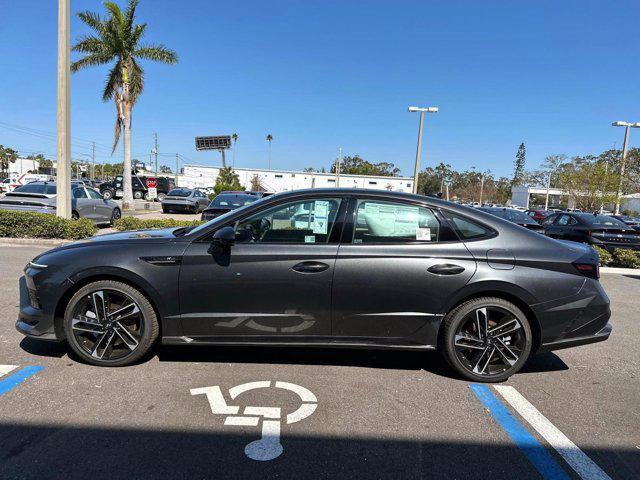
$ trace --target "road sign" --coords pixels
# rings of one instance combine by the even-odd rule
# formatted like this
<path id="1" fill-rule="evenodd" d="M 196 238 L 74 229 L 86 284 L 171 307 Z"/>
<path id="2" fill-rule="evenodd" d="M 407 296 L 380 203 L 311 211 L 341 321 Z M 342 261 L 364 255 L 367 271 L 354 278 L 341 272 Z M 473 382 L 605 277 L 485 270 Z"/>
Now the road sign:
<path id="1" fill-rule="evenodd" d="M 148 177 L 146 181 L 147 186 L 149 189 L 154 188 L 154 190 L 157 186 L 157 179 L 152 177 Z"/>
<path id="2" fill-rule="evenodd" d="M 155 187 L 149 187 L 147 193 L 147 199 L 150 200 L 155 200 L 157 197 L 157 188 Z"/>

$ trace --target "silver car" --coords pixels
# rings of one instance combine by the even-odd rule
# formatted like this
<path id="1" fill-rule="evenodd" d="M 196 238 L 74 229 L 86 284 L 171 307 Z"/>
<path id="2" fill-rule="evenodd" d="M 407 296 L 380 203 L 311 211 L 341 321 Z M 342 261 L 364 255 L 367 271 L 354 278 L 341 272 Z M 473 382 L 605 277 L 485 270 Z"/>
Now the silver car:
<path id="1" fill-rule="evenodd" d="M 52 182 L 32 182 L 17 188 L 0 199 L 0 209 L 9 210 L 38 212 L 56 214 L 56 184 Z M 97 224 L 112 224 L 121 217 L 121 210 L 113 200 L 104 200 L 100 194 L 95 190 L 77 182 L 72 182 L 72 215 L 73 219 L 86 218 Z"/>
<path id="2" fill-rule="evenodd" d="M 173 188 L 161 202 L 163 212 L 168 213 L 173 211 L 189 213 L 201 213 L 209 204 L 209 197 L 198 189 L 180 188 Z"/>

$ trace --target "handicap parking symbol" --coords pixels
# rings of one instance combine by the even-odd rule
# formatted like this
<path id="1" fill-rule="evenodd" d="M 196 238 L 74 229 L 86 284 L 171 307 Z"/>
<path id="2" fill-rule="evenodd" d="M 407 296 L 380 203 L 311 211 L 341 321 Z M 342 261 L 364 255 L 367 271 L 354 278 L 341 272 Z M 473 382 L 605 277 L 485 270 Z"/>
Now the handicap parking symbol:
<path id="1" fill-rule="evenodd" d="M 246 445 L 244 454 L 251 459 L 259 461 L 268 461 L 279 457 L 283 452 L 283 447 L 280 441 L 281 422 L 288 424 L 297 423 L 313 414 L 317 407 L 317 398 L 311 391 L 304 387 L 291 383 L 279 381 L 257 381 L 238 385 L 229 389 L 229 396 L 232 401 L 244 392 L 262 388 L 276 388 L 288 390 L 298 395 L 302 404 L 294 411 L 282 419 L 282 411 L 281 407 L 245 406 L 243 411 L 240 415 L 240 406 L 227 404 L 220 386 L 201 387 L 190 390 L 191 395 L 206 395 L 213 415 L 226 415 L 224 425 L 237 426 L 258 426 L 262 420 L 261 438 Z"/>

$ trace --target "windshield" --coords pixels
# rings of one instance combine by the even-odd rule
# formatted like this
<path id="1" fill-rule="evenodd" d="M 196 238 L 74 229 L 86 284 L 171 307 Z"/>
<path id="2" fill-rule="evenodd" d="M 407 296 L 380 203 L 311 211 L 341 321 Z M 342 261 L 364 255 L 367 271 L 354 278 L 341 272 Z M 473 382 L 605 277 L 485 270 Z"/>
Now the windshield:
<path id="1" fill-rule="evenodd" d="M 628 227 L 625 223 L 619 220 L 609 216 L 603 215 L 597 215 L 584 213 L 579 215 L 580 218 L 589 224 L 593 226 L 619 227 Z"/>
<path id="2" fill-rule="evenodd" d="M 170 191 L 167 195 L 169 196 L 182 197 L 189 197 L 192 191 L 189 189 L 182 189 L 178 188 Z"/>
<path id="3" fill-rule="evenodd" d="M 258 197 L 253 195 L 242 195 L 244 194 L 234 195 L 223 194 L 216 196 L 210 204 L 208 208 L 214 208 L 221 207 L 234 209 L 252 203 L 258 199 Z"/>
<path id="4" fill-rule="evenodd" d="M 23 193 L 31 193 L 39 194 L 56 195 L 56 186 L 51 184 L 28 184 L 17 188 L 13 191 Z"/>

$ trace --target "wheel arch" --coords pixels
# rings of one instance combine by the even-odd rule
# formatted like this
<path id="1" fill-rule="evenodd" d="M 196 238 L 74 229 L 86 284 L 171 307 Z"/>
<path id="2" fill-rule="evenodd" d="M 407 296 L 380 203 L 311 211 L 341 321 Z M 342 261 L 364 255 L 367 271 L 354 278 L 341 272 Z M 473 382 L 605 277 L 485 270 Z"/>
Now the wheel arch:
<path id="1" fill-rule="evenodd" d="M 162 327 L 161 300 L 159 295 L 156 291 L 150 284 L 140 277 L 128 271 L 110 267 L 112 268 L 103 268 L 86 270 L 76 274 L 65 282 L 70 285 L 59 298 L 54 313 L 54 325 L 56 337 L 60 339 L 65 339 L 63 324 L 63 319 L 65 310 L 70 300 L 76 292 L 85 286 L 96 281 L 109 280 L 121 282 L 130 286 L 138 290 L 146 296 L 155 312 L 159 326 L 159 337 L 162 337 Z"/>
<path id="2" fill-rule="evenodd" d="M 449 301 L 445 310 L 445 316 L 457 306 L 464 302 L 477 298 L 484 297 L 496 297 L 509 301 L 518 307 L 526 316 L 531 328 L 533 336 L 533 340 L 531 352 L 533 354 L 539 347 L 541 343 L 541 329 L 540 322 L 535 312 L 529 305 L 537 303 L 534 297 L 528 292 L 520 287 L 511 284 L 500 282 L 488 282 L 469 285 L 467 286 L 472 288 L 468 288 L 461 291 Z M 441 322 L 438 333 L 438 345 L 440 345 L 444 322 Z"/>

